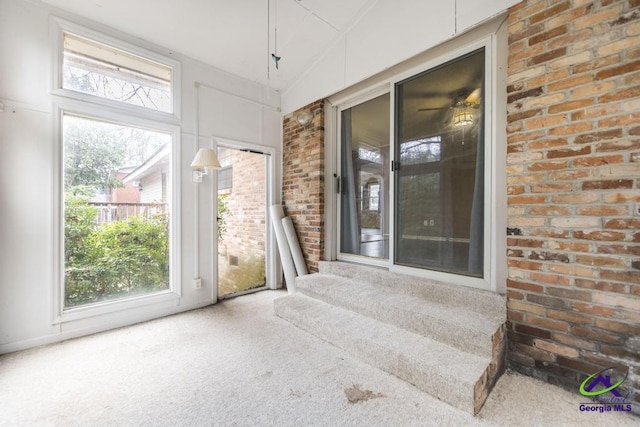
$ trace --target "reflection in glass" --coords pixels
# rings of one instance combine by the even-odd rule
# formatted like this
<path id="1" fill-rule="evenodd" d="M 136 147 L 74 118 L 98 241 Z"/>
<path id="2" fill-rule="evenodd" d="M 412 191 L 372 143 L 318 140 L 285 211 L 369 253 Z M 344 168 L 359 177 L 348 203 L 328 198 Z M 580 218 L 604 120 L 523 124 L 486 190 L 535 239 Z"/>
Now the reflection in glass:
<path id="1" fill-rule="evenodd" d="M 388 236 L 389 230 L 388 208 L 390 151 L 389 146 L 389 128 L 390 100 L 389 93 L 353 107 L 342 112 L 341 152 L 341 179 L 340 252 L 377 258 L 388 258 Z"/>
<path id="2" fill-rule="evenodd" d="M 484 51 L 480 50 L 400 83 L 396 86 L 397 118 L 396 133 L 397 137 L 396 158 L 400 165 L 396 172 L 396 263 L 423 268 L 479 277 L 483 275 L 484 147 L 483 107 L 484 67 Z"/>

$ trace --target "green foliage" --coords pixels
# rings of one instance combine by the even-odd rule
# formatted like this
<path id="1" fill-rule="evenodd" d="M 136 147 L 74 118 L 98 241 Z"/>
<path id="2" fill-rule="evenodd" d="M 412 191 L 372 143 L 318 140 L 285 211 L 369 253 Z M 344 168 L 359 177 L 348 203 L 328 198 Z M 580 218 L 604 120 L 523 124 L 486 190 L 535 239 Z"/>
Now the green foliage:
<path id="1" fill-rule="evenodd" d="M 218 242 L 219 244 L 223 242 L 227 227 L 226 221 L 227 217 L 231 215 L 231 213 L 228 208 L 228 201 L 226 200 L 229 194 L 218 194 L 217 201 L 217 216 L 218 238 Z"/>
<path id="2" fill-rule="evenodd" d="M 72 194 L 65 194 L 65 265 L 73 265 L 83 261 L 87 256 L 88 245 L 86 244 L 95 232 L 95 221 L 98 209 L 86 203 L 86 199 Z"/>
<path id="3" fill-rule="evenodd" d="M 65 211 L 65 303 L 67 307 L 80 305 L 127 296 L 167 289 L 169 282 L 169 243 L 168 220 L 166 215 L 157 215 L 148 219 L 141 216 L 132 216 L 125 220 L 102 225 L 98 227 L 95 225 L 96 209 L 88 205 L 80 198 L 67 195 Z"/>
<path id="4" fill-rule="evenodd" d="M 74 187 L 80 185 L 101 189 L 114 188 L 121 185 L 114 175 L 115 172 L 125 159 L 125 146 L 122 140 L 107 126 L 91 126 L 83 125 L 82 119 L 66 119 L 64 129 L 64 149 L 65 153 L 64 160 L 64 180 L 66 190 L 76 193 Z"/>

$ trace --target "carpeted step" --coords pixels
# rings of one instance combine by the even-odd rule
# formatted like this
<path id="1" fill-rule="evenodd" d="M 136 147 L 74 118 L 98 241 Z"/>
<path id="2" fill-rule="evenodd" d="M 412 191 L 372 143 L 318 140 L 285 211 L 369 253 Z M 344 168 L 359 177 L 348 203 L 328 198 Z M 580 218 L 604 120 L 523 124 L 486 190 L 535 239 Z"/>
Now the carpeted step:
<path id="1" fill-rule="evenodd" d="M 482 357 L 491 358 L 493 354 L 492 338 L 501 327 L 506 319 L 497 320 L 493 317 L 466 308 L 425 299 L 424 295 L 416 296 L 408 292 L 397 291 L 395 286 L 400 281 L 393 282 L 393 287 L 350 279 L 330 274 L 314 274 L 298 277 L 296 282 L 298 291 L 308 296 L 358 313 L 401 328 Z"/>
<path id="2" fill-rule="evenodd" d="M 489 371 L 500 369 L 493 366 L 489 357 L 480 357 L 398 327 L 301 294 L 296 294 L 277 299 L 274 303 L 276 314 L 304 330 L 345 350 L 361 360 L 400 378 L 455 407 L 473 414 L 478 412 L 487 396 L 495 376 Z"/>
<path id="3" fill-rule="evenodd" d="M 402 293 L 444 305 L 448 307 L 459 307 L 468 312 L 480 313 L 485 318 L 501 323 L 506 322 L 506 301 L 504 297 L 491 292 L 408 275 L 390 272 L 384 269 L 335 261 L 320 261 L 319 266 L 320 273 L 329 274 L 389 288 L 395 292 Z"/>

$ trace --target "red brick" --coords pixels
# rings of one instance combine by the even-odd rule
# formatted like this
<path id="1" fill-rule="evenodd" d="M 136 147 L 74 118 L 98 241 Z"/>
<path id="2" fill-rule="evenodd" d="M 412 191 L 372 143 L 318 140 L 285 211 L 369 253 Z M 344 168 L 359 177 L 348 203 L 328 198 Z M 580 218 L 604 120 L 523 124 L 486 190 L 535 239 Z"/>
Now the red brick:
<path id="1" fill-rule="evenodd" d="M 625 239 L 625 234 L 620 232 L 604 231 L 592 231 L 588 232 L 582 231 L 573 231 L 574 238 L 579 239 L 593 240 L 602 241 L 617 241 Z"/>
<path id="2" fill-rule="evenodd" d="M 588 304 L 580 302 L 573 302 L 572 305 L 574 309 L 582 313 L 589 314 L 606 317 L 613 315 L 617 311 L 608 307 L 604 307 L 592 304 Z"/>
<path id="3" fill-rule="evenodd" d="M 620 332 L 624 334 L 635 335 L 640 335 L 640 325 L 636 324 L 635 325 L 627 323 L 620 322 L 604 319 L 596 318 L 594 322 L 596 327 L 607 330 L 616 332 Z"/>
<path id="4" fill-rule="evenodd" d="M 606 222 L 604 226 L 605 228 L 620 229 L 640 229 L 640 219 L 621 218 L 617 219 L 612 219 Z"/>
<path id="5" fill-rule="evenodd" d="M 517 332 L 535 337 L 542 338 L 551 338 L 551 331 L 545 330 L 527 325 L 516 324 L 514 329 Z"/>
<path id="6" fill-rule="evenodd" d="M 567 322 L 552 319 L 543 317 L 539 317 L 532 315 L 527 315 L 527 323 L 540 328 L 544 329 L 561 331 L 565 331 L 565 332 L 569 330 L 569 326 Z"/>
<path id="7" fill-rule="evenodd" d="M 538 204 L 543 203 L 547 200 L 545 196 L 516 196 L 508 198 L 508 205 L 529 204 Z"/>
<path id="8" fill-rule="evenodd" d="M 570 279 L 564 276 L 559 275 L 555 274 L 536 272 L 531 272 L 529 276 L 531 280 L 548 284 L 568 286 L 570 283 Z"/>
<path id="9" fill-rule="evenodd" d="M 575 282 L 576 286 L 587 289 L 591 289 L 609 292 L 624 293 L 626 292 L 626 286 L 622 284 L 617 283 L 605 282 L 583 279 L 576 279 Z"/>
<path id="10" fill-rule="evenodd" d="M 528 45 L 531 46 L 551 39 L 567 33 L 567 25 L 562 25 L 564 26 L 557 27 L 529 38 Z"/>
<path id="11" fill-rule="evenodd" d="M 631 180 L 615 179 L 617 180 L 605 180 L 589 181 L 583 182 L 582 186 L 582 190 L 607 190 L 614 189 L 633 188 L 633 181 Z"/>
<path id="12" fill-rule="evenodd" d="M 561 47 L 556 49 L 545 52 L 539 55 L 534 56 L 527 61 L 527 66 L 534 66 L 546 62 L 550 61 L 557 58 L 565 56 L 567 51 L 566 47 Z"/>
<path id="13" fill-rule="evenodd" d="M 589 131 L 593 129 L 593 125 L 588 122 L 579 122 L 581 123 L 576 123 L 566 126 L 550 129 L 549 132 L 552 135 L 567 135 L 581 133 Z"/>
<path id="14" fill-rule="evenodd" d="M 576 255 L 576 262 L 580 264 L 595 266 L 606 267 L 625 267 L 626 264 L 625 261 L 617 257 L 615 258 L 598 256 L 582 255 Z"/>
<path id="15" fill-rule="evenodd" d="M 578 149 L 564 149 L 552 150 L 547 152 L 546 157 L 549 159 L 580 156 L 586 155 L 591 153 L 591 146 L 585 146 Z"/>
<path id="16" fill-rule="evenodd" d="M 601 270 L 600 274 L 600 278 L 607 280 L 619 281 L 625 283 L 632 284 L 630 283 L 640 284 L 640 271 L 625 271 L 605 270 Z"/>
<path id="17" fill-rule="evenodd" d="M 637 87 L 633 87 L 613 92 L 599 97 L 598 100 L 599 103 L 606 103 L 621 100 L 627 99 L 640 96 L 640 86 L 635 86 Z"/>
<path id="18" fill-rule="evenodd" d="M 544 241 L 540 240 L 529 239 L 517 238 L 507 238 L 507 245 L 509 246 L 535 248 L 539 248 L 544 245 Z"/>
<path id="19" fill-rule="evenodd" d="M 571 5 L 566 1 L 555 5 L 546 9 L 539 13 L 534 15 L 529 18 L 529 23 L 534 24 L 540 22 L 549 18 L 557 15 L 569 9 Z"/>
<path id="20" fill-rule="evenodd" d="M 529 165 L 527 169 L 530 171 L 545 171 L 562 169 L 567 167 L 568 161 L 550 161 L 548 162 L 536 162 Z"/>
<path id="21" fill-rule="evenodd" d="M 612 130 L 579 135 L 574 139 L 574 143 L 581 144 L 595 142 L 612 139 L 619 138 L 622 136 L 622 129 L 614 129 Z"/>
<path id="22" fill-rule="evenodd" d="M 510 259 L 509 261 L 508 259 L 508 266 L 527 270 L 540 270 L 542 269 L 542 265 L 543 264 L 534 262 L 526 261 L 522 261 L 514 259 Z"/>
<path id="23" fill-rule="evenodd" d="M 575 194 L 556 195 L 551 198 L 554 203 L 558 203 L 565 204 L 563 203 L 574 204 L 579 204 L 592 203 L 596 202 L 600 199 L 596 194 L 582 193 L 573 193 Z"/>
<path id="24" fill-rule="evenodd" d="M 594 99 L 583 99 L 579 100 L 570 101 L 559 104 L 553 105 L 548 108 L 548 112 L 552 114 L 564 112 L 588 107 L 594 104 Z"/>
<path id="25" fill-rule="evenodd" d="M 558 216 L 562 215 L 563 216 L 570 215 L 571 211 L 569 208 L 561 206 L 550 205 L 550 206 L 533 207 L 529 209 L 529 214 L 533 215 L 554 216 Z"/>
<path id="26" fill-rule="evenodd" d="M 595 330 L 591 327 L 573 326 L 570 331 L 576 336 L 584 338 L 591 340 L 613 344 L 618 344 L 621 340 L 620 338 L 610 333 L 602 331 Z"/>
<path id="27" fill-rule="evenodd" d="M 585 167 L 604 166 L 604 165 L 621 163 L 625 160 L 623 155 L 610 155 L 608 156 L 600 156 L 594 157 L 592 156 L 573 160 L 573 165 L 577 167 Z"/>
<path id="28" fill-rule="evenodd" d="M 600 71 L 595 74 L 595 79 L 600 80 L 610 78 L 640 70 L 640 61 L 634 61 L 619 66 L 613 67 Z"/>
<path id="29" fill-rule="evenodd" d="M 583 350 L 591 351 L 595 351 L 598 346 L 596 343 L 578 338 L 572 335 L 560 332 L 553 332 L 552 335 L 553 340 L 572 347 Z M 562 358 L 567 360 L 576 360 L 572 359 Z M 562 356 L 558 356 L 560 359 Z"/>
<path id="30" fill-rule="evenodd" d="M 550 352 L 557 355 L 574 358 L 578 356 L 579 354 L 577 350 L 570 347 L 539 339 L 534 339 L 534 346 L 539 348 Z"/>
<path id="31" fill-rule="evenodd" d="M 591 324 L 591 317 L 581 314 L 569 311 L 553 309 L 547 309 L 547 315 L 552 318 L 569 322 L 575 324 Z"/>
<path id="32" fill-rule="evenodd" d="M 612 254 L 631 255 L 640 256 L 640 245 L 609 245 L 597 244 L 597 252 L 605 254 Z"/>
<path id="33" fill-rule="evenodd" d="M 576 213 L 580 215 L 599 216 L 605 216 L 624 215 L 628 213 L 628 208 L 621 206 L 591 206 L 589 207 L 581 207 L 576 209 Z"/>
<path id="34" fill-rule="evenodd" d="M 507 282 L 507 288 L 513 288 L 518 289 L 530 292 L 542 293 L 544 289 L 542 286 L 534 284 L 508 279 Z"/>

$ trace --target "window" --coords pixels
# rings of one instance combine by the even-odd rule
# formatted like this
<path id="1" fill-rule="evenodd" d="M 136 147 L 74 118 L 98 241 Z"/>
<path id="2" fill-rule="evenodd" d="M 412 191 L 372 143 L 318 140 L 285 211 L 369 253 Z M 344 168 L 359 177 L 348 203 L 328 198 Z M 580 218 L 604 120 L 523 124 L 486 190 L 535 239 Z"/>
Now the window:
<path id="1" fill-rule="evenodd" d="M 131 301 L 130 306 L 141 298 L 180 292 L 175 286 L 177 249 L 175 159 L 178 131 L 171 113 L 175 112 L 175 74 L 177 64 L 153 54 L 117 41 L 61 21 L 59 33 L 60 50 L 59 91 L 54 91 L 60 106 L 62 235 L 60 315 L 75 318 L 91 311 L 72 311 L 77 308 L 90 308 L 101 312 L 117 310 L 121 306 L 103 303 Z"/>
<path id="2" fill-rule="evenodd" d="M 54 93 L 65 96 L 97 103 L 142 111 L 151 111 L 177 117 L 177 108 L 179 73 L 180 68 L 177 62 L 137 47 L 64 21 L 59 21 L 59 45 L 58 49 L 60 57 Z"/>
<path id="3" fill-rule="evenodd" d="M 170 186 L 166 187 L 166 177 L 170 172 L 170 155 L 171 135 L 164 133 L 64 113 L 62 121 L 63 134 L 64 190 L 64 307 L 68 308 L 161 291 L 169 289 L 170 256 L 169 249 L 169 225 L 171 210 L 165 191 L 170 192 Z"/>
<path id="4" fill-rule="evenodd" d="M 224 166 L 218 170 L 218 191 L 227 190 L 232 191 L 233 183 L 233 165 Z"/>

